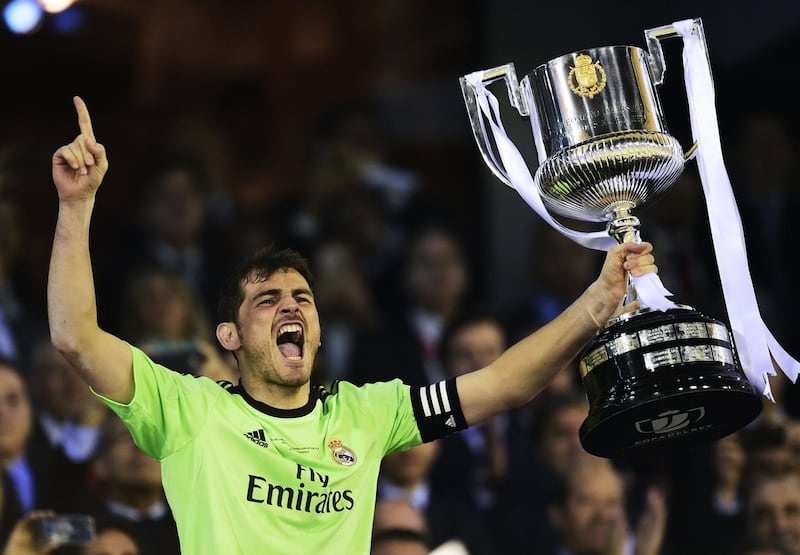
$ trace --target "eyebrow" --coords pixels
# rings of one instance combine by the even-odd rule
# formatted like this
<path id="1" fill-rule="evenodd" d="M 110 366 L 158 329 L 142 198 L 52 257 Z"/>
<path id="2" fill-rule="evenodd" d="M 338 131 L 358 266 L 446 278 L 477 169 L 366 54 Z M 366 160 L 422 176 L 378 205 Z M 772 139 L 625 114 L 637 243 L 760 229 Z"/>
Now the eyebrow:
<path id="1" fill-rule="evenodd" d="M 252 298 L 253 302 L 263 297 L 272 296 L 278 296 L 282 293 L 281 289 L 274 288 L 259 292 Z M 304 288 L 298 288 L 291 291 L 292 296 L 303 295 L 307 295 L 313 297 L 313 294 L 310 289 Z"/>

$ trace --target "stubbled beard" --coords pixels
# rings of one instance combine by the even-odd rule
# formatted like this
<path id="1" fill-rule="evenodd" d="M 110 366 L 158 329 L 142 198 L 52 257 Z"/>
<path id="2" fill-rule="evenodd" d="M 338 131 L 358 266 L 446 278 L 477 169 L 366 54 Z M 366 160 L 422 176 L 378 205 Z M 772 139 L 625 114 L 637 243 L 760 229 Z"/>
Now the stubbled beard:
<path id="1" fill-rule="evenodd" d="M 280 353 L 276 348 L 267 347 L 259 349 L 248 357 L 248 364 L 254 376 L 264 382 L 273 384 L 282 387 L 299 387 L 306 384 L 310 378 L 310 371 L 292 369 L 288 372 L 282 372 L 281 367 L 287 366 L 288 362 L 284 361 Z M 307 364 L 304 359 L 303 364 Z"/>

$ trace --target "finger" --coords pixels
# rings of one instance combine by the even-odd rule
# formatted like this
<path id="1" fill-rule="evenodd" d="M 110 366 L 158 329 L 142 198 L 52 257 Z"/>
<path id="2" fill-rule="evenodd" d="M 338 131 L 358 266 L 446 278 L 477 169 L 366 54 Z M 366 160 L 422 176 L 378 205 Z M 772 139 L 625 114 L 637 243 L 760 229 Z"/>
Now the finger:
<path id="1" fill-rule="evenodd" d="M 625 261 L 639 261 L 648 260 L 655 257 L 652 248 L 650 248 L 638 253 L 634 253 L 630 252 L 625 255 Z"/>
<path id="2" fill-rule="evenodd" d="M 88 109 L 84 101 L 78 96 L 73 97 L 74 104 L 78 117 L 78 122 L 81 133 L 92 139 L 94 142 L 95 138 Z"/>
<path id="3" fill-rule="evenodd" d="M 78 142 L 74 142 L 69 145 L 65 148 L 70 152 L 74 160 L 77 162 L 78 166 L 76 167 L 73 166 L 73 169 L 77 170 L 79 174 L 86 175 L 88 171 L 85 161 L 84 153 L 80 146 Z"/>
<path id="4" fill-rule="evenodd" d="M 94 164 L 102 164 L 102 163 L 106 156 L 106 152 L 105 147 L 101 144 L 89 138 L 84 138 L 84 146 L 89 153 L 91 154 Z"/>
<path id="5" fill-rule="evenodd" d="M 641 307 L 639 300 L 636 300 L 632 302 L 624 305 L 623 305 L 621 309 L 621 313 L 625 313 L 634 311 L 640 309 Z"/>
<path id="6" fill-rule="evenodd" d="M 664 492 L 661 488 L 651 488 L 647 493 L 647 505 L 650 511 L 660 519 L 662 517 L 666 514 L 666 496 Z"/>
<path id="7" fill-rule="evenodd" d="M 627 242 L 622 245 L 626 257 L 633 256 L 642 255 L 647 254 L 653 251 L 653 246 L 651 243 L 647 242 L 636 243 L 632 242 Z"/>
<path id="8" fill-rule="evenodd" d="M 651 273 L 658 274 L 658 268 L 656 264 L 650 264 L 643 266 L 638 266 L 630 269 L 630 275 L 634 277 L 639 277 L 646 274 Z"/>
<path id="9" fill-rule="evenodd" d="M 79 150 L 73 149 L 71 144 L 62 147 L 54 154 L 53 159 L 54 165 L 68 165 L 73 170 L 85 174 L 86 172 L 86 168 L 82 162 L 82 156 Z"/>
<path id="10" fill-rule="evenodd" d="M 91 143 L 91 138 L 79 136 L 74 143 L 80 150 L 83 161 L 86 166 L 91 166 L 95 164 L 95 160 L 88 145 Z"/>
<path id="11" fill-rule="evenodd" d="M 625 260 L 623 264 L 624 268 L 628 270 L 632 270 L 636 268 L 652 265 L 655 263 L 655 257 L 651 254 L 644 255 L 632 256 Z"/>
<path id="12" fill-rule="evenodd" d="M 54 165 L 67 165 L 74 170 L 77 170 L 79 166 L 78 162 L 71 151 L 68 146 L 63 146 L 56 151 L 53 156 L 53 161 Z"/>

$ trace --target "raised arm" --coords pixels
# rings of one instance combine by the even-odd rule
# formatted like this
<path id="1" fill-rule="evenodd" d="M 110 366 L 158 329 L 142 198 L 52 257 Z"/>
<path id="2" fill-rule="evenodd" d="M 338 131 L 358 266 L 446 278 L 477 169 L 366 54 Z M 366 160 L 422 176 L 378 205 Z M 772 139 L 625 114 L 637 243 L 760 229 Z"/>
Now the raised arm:
<path id="1" fill-rule="evenodd" d="M 555 319 L 509 349 L 487 367 L 458 377 L 457 385 L 462 411 L 468 424 L 472 425 L 493 415 L 525 404 L 543 389 L 554 375 L 576 358 L 582 348 L 608 318 L 619 308 L 627 286 L 627 272 L 634 276 L 657 271 L 652 253 L 652 245 L 645 242 L 638 244 L 632 242 L 616 246 L 608 252 L 600 275 L 578 299 Z"/>
<path id="2" fill-rule="evenodd" d="M 123 341 L 100 329 L 97 319 L 96 303 L 89 249 L 89 229 L 96 193 L 108 168 L 108 163 L 104 147 L 96 142 L 88 110 L 85 104 L 78 96 L 73 101 L 77 112 L 80 133 L 73 142 L 58 149 L 52 158 L 52 174 L 59 198 L 59 210 L 49 270 L 48 289 L 48 315 L 52 342 L 66 357 L 83 378 L 98 392 L 118 402 L 129 402 L 133 395 L 132 358 L 128 347 Z"/>

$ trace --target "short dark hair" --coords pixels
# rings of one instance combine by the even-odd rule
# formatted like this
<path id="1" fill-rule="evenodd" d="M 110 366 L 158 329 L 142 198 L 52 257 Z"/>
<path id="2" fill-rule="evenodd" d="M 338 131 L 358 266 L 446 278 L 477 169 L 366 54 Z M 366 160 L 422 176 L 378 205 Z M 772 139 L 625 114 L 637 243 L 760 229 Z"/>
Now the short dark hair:
<path id="1" fill-rule="evenodd" d="M 293 249 L 276 250 L 273 246 L 268 246 L 257 251 L 242 262 L 232 270 L 223 283 L 218 302 L 218 322 L 236 322 L 239 308 L 244 300 L 243 283 L 264 281 L 277 271 L 294 269 L 305 279 L 311 288 L 313 284 L 313 278 L 308 260 Z"/>
<path id="2" fill-rule="evenodd" d="M 468 308 L 457 314 L 455 318 L 446 325 L 442 333 L 438 346 L 439 354 L 441 359 L 447 364 L 450 354 L 450 345 L 454 338 L 456 336 L 464 330 L 473 326 L 484 324 L 496 325 L 499 330 L 501 331 L 504 343 L 504 349 L 507 345 L 507 340 L 506 333 L 498 316 L 491 308 L 483 305 L 476 305 Z"/>
<path id="3" fill-rule="evenodd" d="M 571 388 L 564 391 L 546 391 L 536 399 L 533 409 L 533 415 L 532 424 L 530 430 L 530 438 L 534 445 L 540 445 L 555 416 L 565 410 L 575 407 L 584 407 L 588 409 L 588 402 L 585 393 L 581 390 Z"/>
<path id="4" fill-rule="evenodd" d="M 387 528 L 389 529 L 379 530 L 373 534 L 372 543 L 373 548 L 377 545 L 383 542 L 396 541 L 400 541 L 411 542 L 429 547 L 430 545 L 430 540 L 426 534 L 420 531 L 406 528 Z"/>

